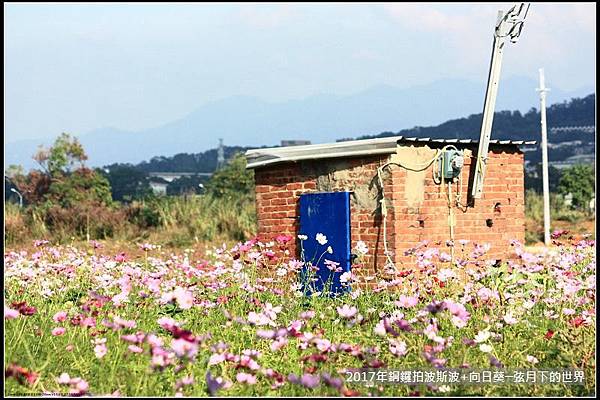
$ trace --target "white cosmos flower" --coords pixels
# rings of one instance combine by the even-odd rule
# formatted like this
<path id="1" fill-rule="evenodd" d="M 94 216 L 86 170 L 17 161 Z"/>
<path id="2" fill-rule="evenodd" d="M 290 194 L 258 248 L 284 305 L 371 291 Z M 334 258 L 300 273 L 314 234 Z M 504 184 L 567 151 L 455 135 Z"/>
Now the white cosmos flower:
<path id="1" fill-rule="evenodd" d="M 397 356 L 403 356 L 407 354 L 407 346 L 405 342 L 401 340 L 397 340 L 389 338 L 389 349 L 391 353 Z"/>
<path id="2" fill-rule="evenodd" d="M 511 312 L 508 312 L 503 318 L 505 323 L 511 325 L 513 325 L 517 323 L 518 321 L 513 315 Z"/>
<path id="3" fill-rule="evenodd" d="M 480 350 L 485 353 L 490 353 L 493 349 L 491 345 L 487 344 L 481 344 L 479 347 Z"/>
<path id="4" fill-rule="evenodd" d="M 366 255 L 368 252 L 368 248 L 365 242 L 359 240 L 357 243 L 355 248 L 358 254 L 362 255 Z"/>
<path id="5" fill-rule="evenodd" d="M 316 235 L 316 239 L 319 244 L 324 245 L 327 243 L 327 238 L 324 234 L 320 233 L 317 233 Z"/>
<path id="6" fill-rule="evenodd" d="M 482 343 L 486 341 L 490 338 L 491 334 L 488 330 L 483 330 L 485 331 L 479 331 L 477 335 L 475 336 L 474 341 L 477 343 Z"/>
<path id="7" fill-rule="evenodd" d="M 374 333 L 379 336 L 386 336 L 387 333 L 384 325 L 384 321 L 382 320 L 380 320 L 376 325 L 374 328 Z"/>

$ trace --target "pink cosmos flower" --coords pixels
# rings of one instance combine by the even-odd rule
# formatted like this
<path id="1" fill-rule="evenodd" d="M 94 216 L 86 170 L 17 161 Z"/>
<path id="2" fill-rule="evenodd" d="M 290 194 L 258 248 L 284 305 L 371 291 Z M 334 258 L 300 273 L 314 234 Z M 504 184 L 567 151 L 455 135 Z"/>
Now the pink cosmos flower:
<path id="1" fill-rule="evenodd" d="M 208 366 L 215 365 L 225 361 L 225 354 L 221 353 L 216 353 L 218 354 L 212 354 L 209 359 L 208 364 Z"/>
<path id="2" fill-rule="evenodd" d="M 323 352 L 327 352 L 332 349 L 332 345 L 330 341 L 326 339 L 315 338 L 313 341 L 319 351 Z"/>
<path id="3" fill-rule="evenodd" d="M 247 318 L 249 323 L 259 326 L 266 325 L 276 326 L 276 324 L 268 317 L 262 313 L 250 312 Z"/>
<path id="4" fill-rule="evenodd" d="M 76 395 L 81 395 L 85 394 L 88 390 L 89 389 L 89 385 L 86 381 L 81 378 L 73 378 L 70 380 L 71 390 L 70 388 L 70 393 Z"/>
<path id="5" fill-rule="evenodd" d="M 142 353 L 143 351 L 144 350 L 140 347 L 135 345 L 129 345 L 128 347 L 129 351 L 133 352 L 134 353 Z"/>
<path id="6" fill-rule="evenodd" d="M 138 332 L 135 334 L 122 335 L 121 338 L 123 340 L 129 342 L 133 344 L 141 344 L 146 336 L 144 332 Z"/>
<path id="7" fill-rule="evenodd" d="M 182 339 L 175 339 L 171 341 L 171 347 L 175 353 L 179 357 L 186 357 L 192 359 L 195 357 L 198 351 L 198 344 L 181 338 Z"/>
<path id="8" fill-rule="evenodd" d="M 94 327 L 96 326 L 96 322 L 95 318 L 91 317 L 87 317 L 83 319 L 80 324 L 81 327 Z"/>
<path id="9" fill-rule="evenodd" d="M 67 312 L 65 311 L 58 311 L 53 317 L 53 321 L 56 323 L 64 322 L 66 320 L 67 316 Z"/>
<path id="10" fill-rule="evenodd" d="M 66 330 L 64 327 L 56 327 L 58 328 L 54 328 L 51 333 L 54 336 L 60 336 L 64 334 Z"/>
<path id="11" fill-rule="evenodd" d="M 350 319 L 354 317 L 357 313 L 358 312 L 357 308 L 353 306 L 351 308 L 347 305 L 343 305 L 342 307 L 337 307 L 338 314 L 343 318 Z"/>
<path id="12" fill-rule="evenodd" d="M 105 343 L 99 343 L 101 344 L 97 344 L 94 348 L 94 352 L 97 358 L 101 358 L 105 356 L 107 353 L 107 347 Z"/>
<path id="13" fill-rule="evenodd" d="M 194 295 L 188 290 L 181 287 L 177 287 L 174 291 L 173 294 L 178 304 L 181 309 L 190 309 L 194 304 Z"/>
<path id="14" fill-rule="evenodd" d="M 157 322 L 163 329 L 169 330 L 176 326 L 181 326 L 178 322 L 173 319 L 169 317 L 162 317 L 157 320 Z"/>
<path id="15" fill-rule="evenodd" d="M 399 307 L 406 308 L 411 308 L 415 306 L 418 302 L 419 301 L 417 296 L 410 296 L 400 295 L 399 298 L 394 304 Z"/>
<path id="16" fill-rule="evenodd" d="M 255 376 L 251 374 L 243 372 L 239 372 L 236 376 L 236 380 L 240 383 L 246 383 L 250 385 L 253 385 L 257 383 L 257 380 Z"/>
<path id="17" fill-rule="evenodd" d="M 157 247 L 158 246 L 147 243 L 143 243 L 145 244 L 138 245 L 140 249 L 146 252 L 156 249 Z"/>
<path id="18" fill-rule="evenodd" d="M 387 331 L 385 327 L 385 322 L 384 320 L 380 320 L 376 325 L 374 328 L 374 332 L 377 336 L 381 336 L 385 337 L 387 335 Z"/>
<path id="19" fill-rule="evenodd" d="M 248 368 L 252 370 L 258 370 L 260 367 L 258 363 L 253 359 L 250 357 L 246 355 L 242 355 L 240 358 L 239 362 L 239 366 Z"/>
<path id="20" fill-rule="evenodd" d="M 62 373 L 56 380 L 58 384 L 69 384 L 71 379 L 68 373 Z"/>
<path id="21" fill-rule="evenodd" d="M 284 244 L 288 242 L 292 239 L 292 236 L 287 235 L 283 234 L 281 234 L 277 236 L 276 235 L 275 239 L 278 243 L 283 245 Z"/>
<path id="22" fill-rule="evenodd" d="M 101 243 L 95 240 L 91 240 L 90 242 L 92 245 L 94 249 L 99 249 L 104 247 Z"/>
<path id="23" fill-rule="evenodd" d="M 20 314 L 19 311 L 8 307 L 5 304 L 4 309 L 4 318 L 8 320 L 11 319 L 17 318 Z"/>
<path id="24" fill-rule="evenodd" d="M 270 344 L 270 350 L 274 352 L 279 350 L 283 347 L 288 344 L 288 340 L 284 337 L 279 337 Z"/>
<path id="25" fill-rule="evenodd" d="M 326 259 L 324 259 L 324 263 L 327 268 L 331 271 L 337 272 L 341 272 L 341 267 L 339 267 L 340 263 L 336 262 Z"/>
<path id="26" fill-rule="evenodd" d="M 118 306 L 122 305 L 124 303 L 128 302 L 128 292 L 122 292 L 112 297 L 112 300 L 115 305 Z"/>
<path id="27" fill-rule="evenodd" d="M 163 340 L 159 337 L 154 334 L 151 334 L 146 337 L 146 341 L 152 348 L 157 347 L 163 346 Z"/>
<path id="28" fill-rule="evenodd" d="M 134 328 L 137 326 L 136 321 L 132 320 L 126 320 L 118 316 L 114 316 L 114 322 L 117 326 L 119 328 Z"/>

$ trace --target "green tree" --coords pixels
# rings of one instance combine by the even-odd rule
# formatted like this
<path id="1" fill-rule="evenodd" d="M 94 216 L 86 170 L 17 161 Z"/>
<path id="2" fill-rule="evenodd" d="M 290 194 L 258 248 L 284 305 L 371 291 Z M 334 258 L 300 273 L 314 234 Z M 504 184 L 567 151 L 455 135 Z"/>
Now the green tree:
<path id="1" fill-rule="evenodd" d="M 200 194 L 204 192 L 204 185 L 207 181 L 207 178 L 197 175 L 192 176 L 183 176 L 178 179 L 174 180 L 167 185 L 167 195 L 174 196 L 172 195 L 195 194 Z"/>
<path id="2" fill-rule="evenodd" d="M 252 170 L 246 169 L 247 160 L 243 154 L 236 154 L 225 167 L 215 172 L 206 185 L 208 192 L 217 198 L 222 197 L 241 197 L 253 193 L 254 189 L 254 175 Z"/>
<path id="3" fill-rule="evenodd" d="M 64 208 L 69 208 L 79 204 L 92 204 L 108 206 L 112 204 L 111 189 L 109 181 L 103 176 L 95 171 L 86 167 L 82 167 L 59 179 L 54 180 L 50 186 L 48 192 L 45 197 L 46 202 L 55 205 L 59 205 Z"/>
<path id="4" fill-rule="evenodd" d="M 128 202 L 134 200 L 143 198 L 153 194 L 148 179 L 148 174 L 140 169 L 130 164 L 114 164 L 104 168 L 107 170 L 98 170 L 98 172 L 104 175 L 109 181 L 112 193 L 112 199 L 116 201 L 124 201 Z"/>
<path id="5" fill-rule="evenodd" d="M 47 173 L 52 177 L 58 174 L 65 174 L 73 170 L 77 163 L 82 168 L 84 161 L 88 158 L 82 146 L 76 137 L 72 137 L 68 134 L 63 132 L 55 141 L 53 146 L 48 149 L 41 147 L 33 157 L 44 170 Z"/>
<path id="6" fill-rule="evenodd" d="M 573 208 L 586 209 L 589 202 L 594 196 L 595 188 L 595 179 L 594 170 L 591 165 L 579 164 L 564 170 L 563 171 L 558 186 L 559 193 L 563 195 L 572 194 L 572 204 Z"/>

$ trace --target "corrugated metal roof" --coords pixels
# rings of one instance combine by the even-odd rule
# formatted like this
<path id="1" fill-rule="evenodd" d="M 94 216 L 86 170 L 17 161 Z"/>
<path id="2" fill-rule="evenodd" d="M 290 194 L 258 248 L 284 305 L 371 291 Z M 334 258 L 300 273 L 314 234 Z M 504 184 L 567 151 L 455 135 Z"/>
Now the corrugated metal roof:
<path id="1" fill-rule="evenodd" d="M 345 157 L 364 155 L 389 154 L 394 153 L 398 144 L 409 142 L 422 143 L 475 144 L 479 141 L 468 139 L 438 139 L 395 136 L 383 138 L 347 141 L 333 143 L 283 147 L 278 147 L 249 150 L 245 153 L 248 161 L 247 168 L 250 169 L 278 163 L 299 161 L 303 160 Z M 535 144 L 535 141 L 490 140 L 490 144 L 499 145 L 514 145 Z"/>
<path id="2" fill-rule="evenodd" d="M 453 144 L 457 143 L 462 144 L 477 144 L 480 142 L 478 140 L 468 139 L 433 139 L 429 138 L 409 137 L 398 136 L 398 143 L 405 142 L 429 142 L 444 143 Z M 526 141 L 502 140 L 492 139 L 489 144 L 510 145 L 533 145 L 537 143 L 536 141 Z"/>
<path id="3" fill-rule="evenodd" d="M 389 137 L 385 138 L 347 141 L 333 143 L 271 148 L 249 150 L 245 153 L 248 161 L 247 168 L 254 168 L 281 162 L 296 161 L 311 159 L 331 158 L 355 156 L 367 154 L 390 154 L 396 151 L 398 137 Z"/>

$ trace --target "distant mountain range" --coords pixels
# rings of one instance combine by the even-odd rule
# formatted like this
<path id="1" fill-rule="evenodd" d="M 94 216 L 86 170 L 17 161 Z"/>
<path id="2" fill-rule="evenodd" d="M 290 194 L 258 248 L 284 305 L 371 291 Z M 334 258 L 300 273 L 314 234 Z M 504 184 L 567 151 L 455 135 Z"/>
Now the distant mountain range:
<path id="1" fill-rule="evenodd" d="M 138 163 L 156 156 L 171 156 L 178 153 L 199 153 L 216 147 L 219 138 L 223 138 L 226 145 L 249 146 L 278 145 L 282 139 L 304 139 L 316 143 L 333 142 L 338 139 L 397 131 L 414 127 L 440 124 L 447 120 L 481 112 L 485 93 L 485 82 L 474 82 L 466 80 L 442 80 L 431 84 L 402 89 L 390 86 L 378 86 L 352 95 L 344 96 L 320 94 L 305 99 L 276 103 L 270 103 L 254 97 L 236 96 L 205 104 L 181 119 L 147 130 L 131 132 L 109 127 L 82 134 L 70 132 L 79 138 L 89 156 L 89 166 L 100 166 L 115 163 Z M 513 77 L 501 81 L 496 110 L 519 110 L 523 112 L 539 107 L 536 80 L 522 77 Z M 49 146 L 55 138 L 44 140 L 24 140 L 5 144 L 5 168 L 11 164 L 19 164 L 28 169 L 36 166 L 31 158 L 39 145 Z M 588 87 L 569 92 L 554 87 L 547 97 L 550 104 L 584 96 L 594 92 L 594 88 Z"/>

